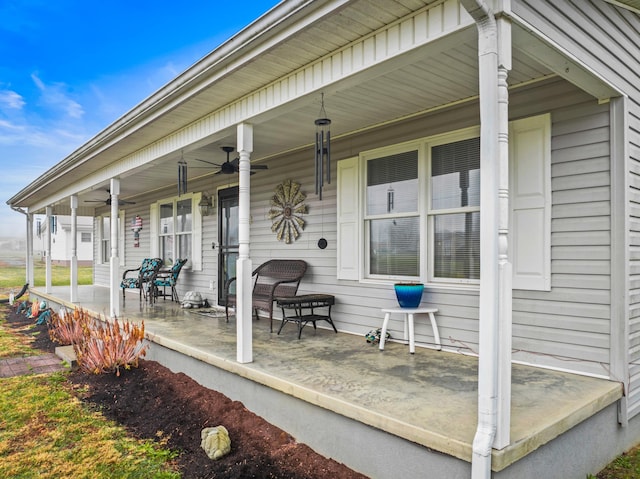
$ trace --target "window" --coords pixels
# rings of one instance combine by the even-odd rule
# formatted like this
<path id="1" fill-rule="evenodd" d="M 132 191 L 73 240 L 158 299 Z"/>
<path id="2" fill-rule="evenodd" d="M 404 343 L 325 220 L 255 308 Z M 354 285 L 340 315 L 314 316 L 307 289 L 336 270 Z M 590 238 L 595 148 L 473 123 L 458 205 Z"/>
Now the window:
<path id="1" fill-rule="evenodd" d="M 90 232 L 81 232 L 81 242 L 86 243 L 90 243 L 92 240 L 92 236 Z"/>
<path id="2" fill-rule="evenodd" d="M 362 280 L 427 281 L 433 283 L 478 284 L 480 279 L 480 147 L 479 128 L 475 127 L 449 134 L 368 152 L 338 162 L 337 212 L 337 278 L 347 280 Z M 509 243 L 514 289 L 550 290 L 551 120 L 548 114 L 511 122 L 509 137 L 510 204 Z"/>
<path id="3" fill-rule="evenodd" d="M 108 215 L 97 217 L 97 229 L 98 249 L 97 260 L 98 264 L 109 264 L 111 255 L 111 217 Z M 121 226 L 124 222 L 124 211 L 120 211 L 117 219 L 118 237 L 119 238 L 118 253 L 120 261 L 120 265 L 124 266 L 125 249 L 124 248 L 124 232 Z M 81 238 L 81 242 L 85 242 L 87 234 L 90 242 L 91 240 L 91 233 L 83 232 Z"/>
<path id="4" fill-rule="evenodd" d="M 420 272 L 420 220 L 418 212 L 418 150 L 411 150 L 369 160 L 366 164 L 367 174 L 365 228 L 367 237 L 368 253 L 367 258 L 369 275 L 418 277 Z"/>
<path id="5" fill-rule="evenodd" d="M 365 245 L 364 276 L 371 279 L 420 280 L 425 270 L 429 281 L 466 282 L 478 282 L 480 270 L 479 232 L 480 224 L 480 144 L 477 128 L 466 132 L 466 137 L 461 135 L 445 137 L 438 142 L 434 140 L 383 150 L 387 155 L 374 152 L 363 154 L 366 187 L 363 223 Z M 420 184 L 427 185 L 422 192 Z"/>
<path id="6" fill-rule="evenodd" d="M 160 256 L 163 260 L 165 265 L 172 265 L 176 258 L 192 258 L 192 229 L 193 225 L 192 210 L 192 198 L 165 202 L 159 204 L 160 214 L 160 225 L 159 240 Z"/>
<path id="7" fill-rule="evenodd" d="M 151 205 L 150 215 L 152 246 L 151 255 L 162 258 L 165 265 L 172 265 L 176 259 L 188 259 L 187 265 L 193 270 L 201 270 L 201 241 L 202 219 L 197 206 L 201 197 L 201 193 L 162 200 Z"/>
<path id="8" fill-rule="evenodd" d="M 429 226 L 431 231 L 432 268 L 430 268 L 430 279 L 437 280 L 442 278 L 464 280 L 478 280 L 480 276 L 480 139 L 476 137 L 451 143 L 431 146 L 431 160 Z"/>

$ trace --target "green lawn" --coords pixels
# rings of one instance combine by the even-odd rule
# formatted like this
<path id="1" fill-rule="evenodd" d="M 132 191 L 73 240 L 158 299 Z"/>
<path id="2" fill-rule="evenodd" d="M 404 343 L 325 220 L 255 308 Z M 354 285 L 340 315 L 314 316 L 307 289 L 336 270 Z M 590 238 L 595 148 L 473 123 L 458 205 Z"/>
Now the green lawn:
<path id="1" fill-rule="evenodd" d="M 24 266 L 4 266 L 0 275 L 0 288 L 11 288 L 25 283 L 26 274 L 26 270 Z M 64 266 L 52 265 L 52 286 L 61 286 L 70 285 L 70 266 Z M 93 266 L 78 266 L 78 285 L 89 285 L 93 284 Z M 34 265 L 34 274 L 35 284 L 32 286 L 45 286 L 46 270 L 45 263 L 37 262 Z"/>
<path id="2" fill-rule="evenodd" d="M 76 396 L 77 392 L 70 388 L 64 373 L 54 373 L 0 379 L 0 477 L 52 479 L 63 478 L 127 478 L 131 479 L 162 478 L 179 478 L 180 474 L 175 471 L 172 463 L 175 453 L 152 441 L 140 440 L 128 436 L 125 429 L 84 405 Z M 8 306 L 4 305 L 0 309 L 0 358 L 24 356 L 29 353 L 27 337 L 6 326 L 5 317 Z M 31 348 L 31 354 L 38 353 Z"/>

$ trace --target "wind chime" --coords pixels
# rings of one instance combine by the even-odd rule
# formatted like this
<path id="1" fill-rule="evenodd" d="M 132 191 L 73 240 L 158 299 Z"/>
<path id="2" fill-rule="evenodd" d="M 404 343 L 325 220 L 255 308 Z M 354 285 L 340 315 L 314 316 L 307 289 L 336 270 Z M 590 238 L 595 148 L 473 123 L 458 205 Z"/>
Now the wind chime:
<path id="1" fill-rule="evenodd" d="M 331 184 L 331 167 L 330 134 L 330 127 L 331 121 L 327 116 L 324 105 L 324 93 L 322 93 L 321 100 L 321 107 L 318 119 L 315 120 L 316 129 L 315 142 L 315 191 L 321 201 L 322 199 L 322 190 L 326 176 L 326 184 Z"/>
<path id="2" fill-rule="evenodd" d="M 184 161 L 182 153 L 181 158 L 178 162 L 178 196 L 187 193 L 187 163 Z"/>

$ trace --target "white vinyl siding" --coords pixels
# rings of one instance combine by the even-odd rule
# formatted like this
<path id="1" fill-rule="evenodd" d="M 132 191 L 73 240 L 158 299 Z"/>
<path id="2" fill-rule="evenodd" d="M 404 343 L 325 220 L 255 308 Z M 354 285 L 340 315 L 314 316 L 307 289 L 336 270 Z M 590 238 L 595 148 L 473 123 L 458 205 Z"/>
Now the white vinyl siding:
<path id="1" fill-rule="evenodd" d="M 610 2 L 587 0 L 579 2 L 564 0 L 555 0 L 551 2 L 538 2 L 531 0 L 513 0 L 512 9 L 515 19 L 523 18 L 526 23 L 556 44 L 569 48 L 573 56 L 588 65 L 589 69 L 601 78 L 605 78 L 627 97 L 627 110 L 623 134 L 626 139 L 625 154 L 611 159 L 619 163 L 626 163 L 628 184 L 626 192 L 628 217 L 617 218 L 615 224 L 622 225 L 626 222 L 629 226 L 625 232 L 616 231 L 611 234 L 623 234 L 627 243 L 623 247 L 629 250 L 629 272 L 625 280 L 614 283 L 623 287 L 615 292 L 615 299 L 626 304 L 616 305 L 615 311 L 629 311 L 627 323 L 623 328 L 618 324 L 620 313 L 609 321 L 610 345 L 611 360 L 620 364 L 613 364 L 609 369 L 612 379 L 620 380 L 629 377 L 629 385 L 626 395 L 629 419 L 640 412 L 640 282 L 637 275 L 640 270 L 640 228 L 638 220 L 640 216 L 640 179 L 640 58 L 637 53 L 640 42 L 640 17 L 635 13 Z M 595 268 L 605 255 L 593 246 L 588 263 L 594 265 L 591 271 L 602 271 L 603 267 Z M 602 215 L 606 215 L 605 201 L 594 202 L 594 206 Z M 614 262 L 607 266 L 615 268 L 614 275 L 625 266 Z M 585 139 L 583 148 L 593 148 L 593 141 Z M 619 330 L 628 330 L 628 336 L 620 337 Z M 613 259 L 623 257 L 620 252 L 614 252 Z M 586 220 L 581 220 L 583 227 L 587 229 Z"/>

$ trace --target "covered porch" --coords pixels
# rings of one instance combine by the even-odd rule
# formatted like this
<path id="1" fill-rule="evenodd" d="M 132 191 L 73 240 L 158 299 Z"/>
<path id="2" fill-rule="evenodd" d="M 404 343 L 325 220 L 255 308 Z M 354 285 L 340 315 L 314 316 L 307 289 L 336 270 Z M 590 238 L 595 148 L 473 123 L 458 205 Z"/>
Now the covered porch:
<path id="1" fill-rule="evenodd" d="M 227 324 L 223 314 L 205 313 L 212 308 L 185 310 L 178 303 L 160 300 L 152 305 L 140 301 L 136 292 L 121 300 L 121 318 L 136 322 L 144 320 L 147 337 L 151 343 L 147 358 L 158 361 L 176 372 L 184 372 L 205 385 L 244 403 L 247 407 L 321 453 L 373 477 L 411 477 L 424 472 L 424 467 L 442 471 L 432 477 L 468 477 L 477 422 L 477 357 L 419 347 L 411 356 L 406 345 L 395 342 L 387 343 L 384 353 L 366 342 L 364 337 L 325 329 L 305 328 L 299 341 L 295 325 L 287 324 L 280 335 L 269 333 L 269 320 L 253 321 L 254 362 L 245 364 L 236 361 L 236 325 L 234 316 Z M 607 428 L 615 427 L 616 401 L 622 397 L 622 385 L 615 382 L 556 371 L 513 364 L 510 445 L 501 450 L 493 450 L 493 471 L 505 471 L 499 477 L 523 477 L 521 466 L 542 472 L 546 454 L 562 454 L 562 448 L 545 448 L 544 444 L 567 437 L 579 440 L 580 423 L 601 419 Z M 80 286 L 76 303 L 70 303 L 70 288 L 54 286 L 49 293 L 33 288 L 30 295 L 71 308 L 78 306 L 104 317 L 109 310 L 109 288 L 96 286 Z M 571 447 L 570 462 L 582 461 L 587 472 L 598 465 L 598 442 L 591 435 L 588 448 Z M 564 465 L 553 460 L 555 472 Z M 602 441 L 606 441 L 607 433 L 601 430 Z"/>

